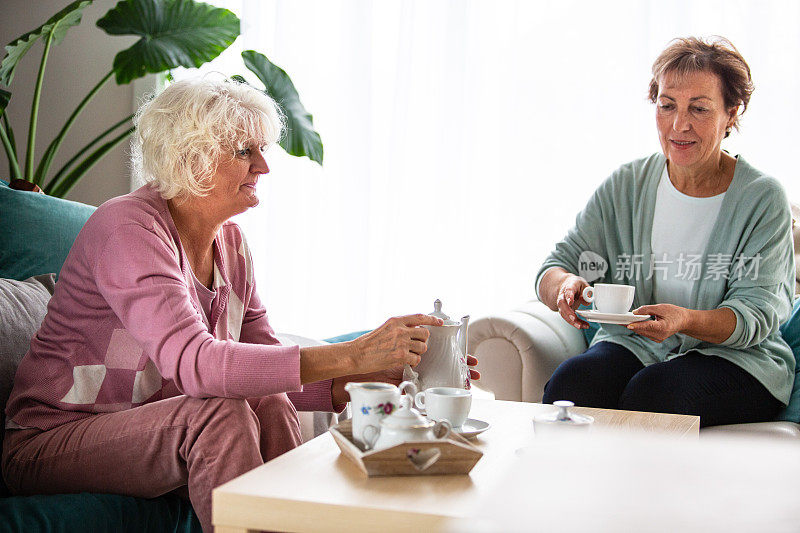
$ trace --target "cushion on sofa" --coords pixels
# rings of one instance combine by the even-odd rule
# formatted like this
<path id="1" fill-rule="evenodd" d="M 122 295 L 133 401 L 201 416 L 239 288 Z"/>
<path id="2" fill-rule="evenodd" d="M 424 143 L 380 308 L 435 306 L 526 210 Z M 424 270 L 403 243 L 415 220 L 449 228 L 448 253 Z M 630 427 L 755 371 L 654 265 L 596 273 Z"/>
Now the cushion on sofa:
<path id="1" fill-rule="evenodd" d="M 365 330 L 363 331 L 353 332 L 326 339 L 324 341 L 331 344 L 335 343 L 339 343 L 346 342 L 353 340 L 365 334 L 370 332 L 370 330 Z"/>
<path id="2" fill-rule="evenodd" d="M 82 493 L 70 494 L 15 497 L 0 499 L 0 531 L 27 532 L 92 533 L 113 532 L 193 533 L 201 531 L 200 523 L 189 502 L 175 495 L 168 495 L 153 499 L 146 499 L 120 495 Z"/>
<path id="3" fill-rule="evenodd" d="M 586 341 L 587 345 L 591 344 L 593 338 L 600 328 L 600 324 L 596 322 L 588 322 L 589 328 L 581 330 L 583 334 Z M 585 305 L 583 304 L 579 306 L 579 310 L 591 310 L 593 309 L 592 305 Z"/>
<path id="4" fill-rule="evenodd" d="M 800 423 L 800 298 L 796 298 L 794 302 L 793 310 L 789 320 L 780 327 L 780 331 L 784 339 L 791 348 L 794 354 L 796 363 L 795 367 L 794 384 L 789 403 L 786 408 L 781 411 L 776 419 L 780 421 L 788 421 Z"/>
<path id="5" fill-rule="evenodd" d="M 1 429 L 5 424 L 4 409 L 13 385 L 13 381 L 18 364 L 29 348 L 30 341 L 40 326 L 46 312 L 47 305 L 54 288 L 55 274 L 46 274 L 21 281 L 0 279 L 0 417 Z M 7 495 L 7 488 L 0 478 L 0 496 Z M 0 431 L 0 450 L 2 446 L 3 431 Z"/>
<path id="6" fill-rule="evenodd" d="M 95 208 L 85 204 L 59 199 L 39 193 L 10 189 L 5 181 L 0 180 L 0 213 L 9 214 L 3 217 L 4 228 L 0 235 L 0 277 L 21 280 L 32 276 L 54 272 L 58 273 L 78 233 Z"/>

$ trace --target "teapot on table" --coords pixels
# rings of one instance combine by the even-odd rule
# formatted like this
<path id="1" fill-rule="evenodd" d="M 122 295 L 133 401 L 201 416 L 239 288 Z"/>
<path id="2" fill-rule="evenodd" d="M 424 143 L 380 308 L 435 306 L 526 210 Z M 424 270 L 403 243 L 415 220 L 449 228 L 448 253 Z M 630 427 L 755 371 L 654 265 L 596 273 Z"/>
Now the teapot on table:
<path id="1" fill-rule="evenodd" d="M 451 320 L 449 316 L 442 312 L 442 303 L 438 298 L 434 303 L 434 311 L 429 315 L 442 319 L 444 323 L 442 326 L 423 326 L 431 333 L 427 342 L 428 350 L 423 354 L 420 362 L 413 370 L 407 365 L 404 371 L 404 379 L 414 381 L 420 391 L 433 387 L 453 387 L 465 389 L 471 389 L 468 367 L 466 361 L 466 350 L 469 315 L 462 317 L 460 321 Z"/>
<path id="2" fill-rule="evenodd" d="M 363 439 L 366 443 L 368 449 L 380 450 L 407 442 L 429 441 L 446 438 L 452 432 L 452 426 L 445 420 L 434 422 L 426 420 L 417 410 L 412 408 L 413 395 L 403 395 L 400 400 L 401 407 L 392 414 L 380 420 L 379 427 L 374 425 L 367 425 L 363 431 Z"/>

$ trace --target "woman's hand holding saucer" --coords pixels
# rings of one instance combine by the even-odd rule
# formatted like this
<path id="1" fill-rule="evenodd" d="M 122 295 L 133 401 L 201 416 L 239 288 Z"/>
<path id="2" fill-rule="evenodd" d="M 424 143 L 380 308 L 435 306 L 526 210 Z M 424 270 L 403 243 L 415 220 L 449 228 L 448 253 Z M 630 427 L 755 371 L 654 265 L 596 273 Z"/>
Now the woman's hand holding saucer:
<path id="1" fill-rule="evenodd" d="M 652 315 L 653 319 L 629 324 L 627 328 L 635 333 L 660 343 L 669 337 L 685 329 L 688 318 L 688 310 L 682 307 L 670 304 L 655 304 L 642 306 L 632 311 L 634 315 Z"/>

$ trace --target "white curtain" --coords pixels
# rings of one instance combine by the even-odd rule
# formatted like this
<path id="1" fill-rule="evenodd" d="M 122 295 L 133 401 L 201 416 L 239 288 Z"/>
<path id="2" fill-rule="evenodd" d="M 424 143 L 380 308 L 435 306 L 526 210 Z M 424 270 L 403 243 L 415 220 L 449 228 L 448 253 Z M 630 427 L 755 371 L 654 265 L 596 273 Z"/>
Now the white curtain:
<path id="1" fill-rule="evenodd" d="M 276 329 L 319 338 L 377 326 L 390 315 L 431 311 L 434 298 L 443 299 L 446 313 L 478 315 L 510 309 L 532 297 L 535 272 L 551 248 L 565 233 L 595 187 L 619 165 L 659 150 L 652 109 L 646 97 L 652 61 L 673 37 L 723 35 L 732 40 L 750 64 L 757 89 L 739 132 L 722 145 L 782 181 L 791 199 L 800 200 L 794 160 L 800 78 L 800 2 L 779 1 L 520 1 L 214 0 L 214 4 L 230 8 L 242 18 L 242 35 L 230 50 L 204 70 L 245 73 L 237 54 L 243 49 L 258 49 L 290 74 L 325 143 L 324 167 L 273 148 L 267 157 L 272 171 L 259 182 L 260 206 L 239 217 L 253 249 L 258 287 Z"/>

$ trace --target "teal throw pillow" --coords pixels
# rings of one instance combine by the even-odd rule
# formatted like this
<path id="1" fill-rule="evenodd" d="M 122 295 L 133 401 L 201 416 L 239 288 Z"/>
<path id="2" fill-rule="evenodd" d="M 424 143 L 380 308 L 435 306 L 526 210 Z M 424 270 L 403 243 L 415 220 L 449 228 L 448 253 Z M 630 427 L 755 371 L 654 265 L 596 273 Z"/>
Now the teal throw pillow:
<path id="1" fill-rule="evenodd" d="M 369 332 L 371 330 L 364 330 L 366 331 L 361 331 L 349 333 L 326 339 L 323 341 L 330 343 L 338 343 L 347 342 L 359 337 Z"/>
<path id="2" fill-rule="evenodd" d="M 119 495 L 88 493 L 77 494 L 39 495 L 21 497 L 0 498 L 0 532 L 77 533 L 169 532 L 174 533 L 203 533 L 199 521 L 189 501 L 172 494 L 150 499 Z"/>
<path id="3" fill-rule="evenodd" d="M 782 410 L 776 418 L 776 420 L 800 423 L 800 298 L 796 298 L 794 302 L 792 313 L 788 321 L 783 324 L 780 328 L 781 335 L 793 351 L 796 362 L 794 383 L 788 406 Z"/>
<path id="4" fill-rule="evenodd" d="M 8 187 L 7 183 L 0 180 L 0 210 L 4 226 L 0 234 L 0 278 L 23 280 L 36 275 L 59 272 L 77 235 L 90 215 L 94 212 L 95 207 L 80 203 L 56 198 L 39 193 L 15 190 Z"/>
<path id="5" fill-rule="evenodd" d="M 596 322 L 588 322 L 589 328 L 581 330 L 585 338 L 587 345 L 590 345 L 593 338 L 600 328 L 600 324 Z M 579 306 L 579 310 L 592 310 L 592 306 L 583 304 Z"/>

